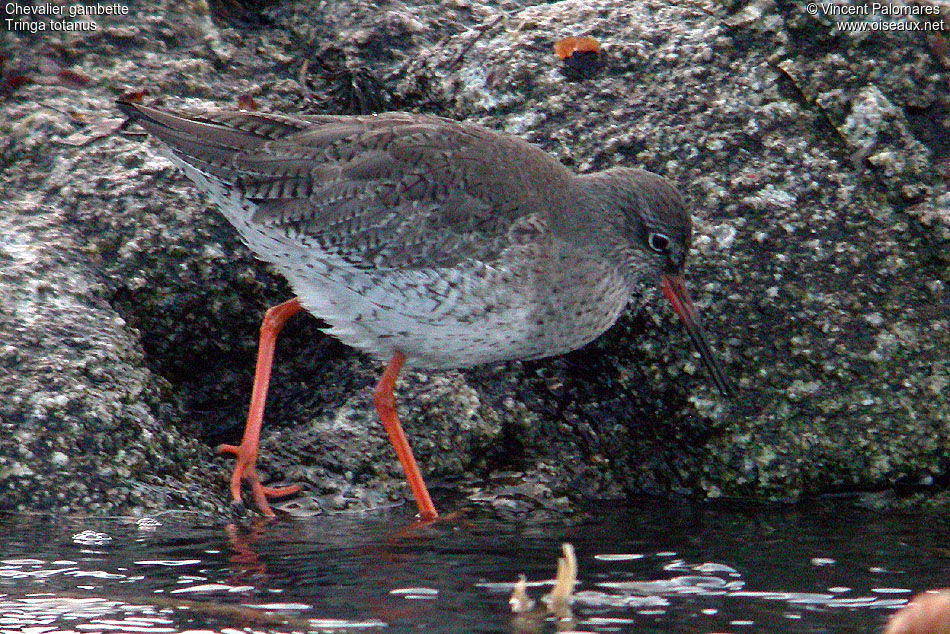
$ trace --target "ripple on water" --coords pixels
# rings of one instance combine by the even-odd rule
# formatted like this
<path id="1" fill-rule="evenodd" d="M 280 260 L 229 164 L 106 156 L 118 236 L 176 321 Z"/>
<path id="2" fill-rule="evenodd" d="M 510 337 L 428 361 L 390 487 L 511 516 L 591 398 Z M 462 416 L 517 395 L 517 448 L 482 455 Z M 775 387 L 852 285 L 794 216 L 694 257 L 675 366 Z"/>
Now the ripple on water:
<path id="1" fill-rule="evenodd" d="M 162 518 L 162 523 L 81 519 L 41 524 L 20 518 L 0 532 L 0 631 L 52 634 L 56 632 L 126 632 L 244 634 L 259 631 L 274 634 L 318 630 L 322 632 L 428 630 L 430 634 L 499 631 L 530 615 L 505 623 L 514 582 L 523 572 L 529 580 L 524 589 L 538 610 L 543 610 L 542 597 L 550 592 L 562 540 L 574 543 L 578 558 L 578 582 L 571 605 L 575 631 L 632 633 L 643 631 L 784 631 L 879 631 L 890 612 L 906 604 L 909 596 L 945 580 L 946 558 L 940 559 L 946 535 L 904 529 L 904 524 L 880 526 L 856 539 L 854 527 L 874 526 L 874 515 L 843 523 L 838 508 L 820 528 L 808 529 L 816 515 L 783 512 L 767 523 L 734 515 L 726 531 L 719 516 L 705 517 L 703 524 L 657 528 L 640 508 L 615 520 L 607 516 L 583 527 L 555 525 L 529 529 L 492 518 L 468 518 L 465 524 L 437 525 L 407 536 L 392 527 L 400 521 L 391 517 L 329 518 L 218 526 Z M 551 631 L 553 624 L 542 614 L 539 631 Z M 928 518 L 928 532 L 940 525 Z"/>
<path id="2" fill-rule="evenodd" d="M 73 535 L 72 540 L 77 544 L 89 546 L 99 546 L 107 544 L 112 541 L 113 538 L 108 534 L 91 530 L 84 530 Z"/>
<path id="3" fill-rule="evenodd" d="M 95 597 L 85 598 L 65 597 L 52 594 L 37 594 L 25 597 L 0 599 L 0 626 L 5 631 L 23 631 L 27 628 L 34 632 L 49 631 L 116 631 L 161 633 L 179 631 L 167 614 L 152 606 L 136 606 L 119 601 Z"/>
<path id="4" fill-rule="evenodd" d="M 429 600 L 438 598 L 439 590 L 434 588 L 424 587 L 410 587 L 406 588 L 399 588 L 390 590 L 389 594 L 403 597 L 407 599 L 424 600 Z"/>

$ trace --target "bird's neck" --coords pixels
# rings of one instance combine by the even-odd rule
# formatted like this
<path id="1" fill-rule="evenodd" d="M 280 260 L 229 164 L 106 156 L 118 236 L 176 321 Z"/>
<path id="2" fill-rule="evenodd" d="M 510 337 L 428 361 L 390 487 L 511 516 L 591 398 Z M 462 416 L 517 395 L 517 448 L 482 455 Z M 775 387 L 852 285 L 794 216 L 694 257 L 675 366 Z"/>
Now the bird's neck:
<path id="1" fill-rule="evenodd" d="M 609 257 L 617 256 L 625 243 L 623 232 L 623 215 L 618 206 L 612 199 L 612 191 L 602 172 L 598 173 L 575 175 L 569 190 L 571 195 L 564 198 L 564 204 L 569 206 L 569 210 L 560 216 L 560 220 L 570 226 L 559 227 L 562 233 L 576 236 L 578 248 L 595 251 Z"/>

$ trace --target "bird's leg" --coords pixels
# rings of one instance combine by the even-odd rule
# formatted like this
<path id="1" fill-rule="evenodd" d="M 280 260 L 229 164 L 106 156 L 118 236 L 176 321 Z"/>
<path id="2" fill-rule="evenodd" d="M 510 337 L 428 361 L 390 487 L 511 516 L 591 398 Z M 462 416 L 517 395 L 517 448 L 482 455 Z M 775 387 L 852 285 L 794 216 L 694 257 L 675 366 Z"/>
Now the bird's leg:
<path id="1" fill-rule="evenodd" d="M 421 518 L 426 521 L 435 519 L 439 516 L 435 509 L 395 410 L 394 387 L 396 379 L 405 360 L 404 354 L 396 350 L 374 390 L 373 400 L 383 425 L 395 450 L 415 499 Z"/>
<path id="2" fill-rule="evenodd" d="M 234 454 L 236 462 L 230 481 L 230 491 L 235 503 L 241 503 L 241 481 L 245 480 L 250 484 L 254 501 L 261 513 L 266 516 L 275 516 L 268 503 L 267 498 L 287 495 L 299 491 L 300 487 L 296 485 L 283 487 L 266 487 L 261 484 L 255 468 L 257 457 L 263 415 L 273 361 L 274 350 L 277 337 L 286 320 L 303 309 L 296 297 L 267 310 L 261 323 L 258 353 L 251 399 L 246 425 L 241 442 L 238 446 L 223 444 L 217 447 L 217 452 Z"/>

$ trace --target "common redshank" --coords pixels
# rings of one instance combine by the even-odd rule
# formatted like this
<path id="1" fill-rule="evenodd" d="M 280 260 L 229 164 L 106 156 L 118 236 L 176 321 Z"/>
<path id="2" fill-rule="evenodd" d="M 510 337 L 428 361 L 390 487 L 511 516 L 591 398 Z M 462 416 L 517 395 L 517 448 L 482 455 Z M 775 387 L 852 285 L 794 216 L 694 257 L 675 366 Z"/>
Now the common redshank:
<path id="1" fill-rule="evenodd" d="M 174 111 L 120 101 L 117 106 L 162 143 L 170 159 L 214 201 L 256 256 L 274 266 L 287 278 L 297 297 L 267 310 L 263 320 L 249 416 L 240 446 L 221 445 L 218 452 L 234 454 L 237 460 L 230 482 L 232 498 L 240 503 L 242 480 L 248 483 L 259 511 L 272 516 L 268 498 L 296 492 L 298 487 L 265 487 L 254 470 L 276 337 L 288 318 L 304 308 L 330 325 L 325 332 L 388 363 L 374 392 L 374 404 L 397 454 L 423 520 L 438 516 L 396 414 L 393 387 L 404 362 L 421 369 L 459 368 L 512 359 L 533 359 L 566 353 L 593 340 L 615 323 L 631 296 L 645 282 L 658 283 L 683 323 L 718 389 L 728 395 L 731 385 L 710 349 L 681 276 L 691 240 L 691 220 L 680 195 L 667 179 L 641 169 L 619 168 L 579 176 L 529 142 L 472 124 L 423 114 L 391 113 L 368 116 L 298 116 L 222 110 Z"/>

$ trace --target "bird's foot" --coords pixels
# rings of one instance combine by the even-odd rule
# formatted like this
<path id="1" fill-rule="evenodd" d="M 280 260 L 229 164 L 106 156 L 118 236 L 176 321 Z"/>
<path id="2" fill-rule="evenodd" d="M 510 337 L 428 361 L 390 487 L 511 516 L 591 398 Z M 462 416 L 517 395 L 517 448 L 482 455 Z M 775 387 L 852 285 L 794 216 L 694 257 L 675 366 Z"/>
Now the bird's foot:
<path id="1" fill-rule="evenodd" d="M 281 497 L 297 493 L 302 489 L 299 485 L 293 485 L 278 487 L 269 487 L 262 484 L 256 471 L 256 465 L 257 453 L 256 448 L 245 447 L 243 443 L 239 445 L 221 444 L 216 449 L 217 454 L 234 454 L 236 462 L 230 481 L 230 488 L 233 501 L 238 504 L 242 504 L 241 489 L 241 482 L 245 481 L 250 485 L 253 500 L 261 514 L 267 517 L 274 517 L 275 515 L 268 502 L 268 498 Z"/>

